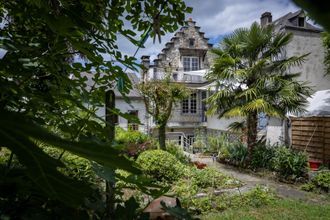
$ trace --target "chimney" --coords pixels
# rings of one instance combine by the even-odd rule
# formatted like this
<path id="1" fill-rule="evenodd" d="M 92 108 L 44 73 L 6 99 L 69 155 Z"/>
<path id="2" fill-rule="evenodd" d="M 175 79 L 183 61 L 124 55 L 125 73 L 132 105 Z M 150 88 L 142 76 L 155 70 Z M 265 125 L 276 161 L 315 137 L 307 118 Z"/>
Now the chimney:
<path id="1" fill-rule="evenodd" d="M 265 12 L 261 15 L 260 19 L 260 23 L 262 27 L 267 25 L 271 23 L 272 21 L 272 14 L 269 12 Z"/>
<path id="2" fill-rule="evenodd" d="M 147 69 L 149 69 L 150 63 L 150 56 L 144 55 L 142 56 L 141 57 L 141 61 L 143 62 L 141 62 L 143 66 Z"/>
<path id="3" fill-rule="evenodd" d="M 196 22 L 192 20 L 194 19 L 190 18 L 186 21 L 189 27 L 190 26 L 195 26 L 195 24 Z"/>

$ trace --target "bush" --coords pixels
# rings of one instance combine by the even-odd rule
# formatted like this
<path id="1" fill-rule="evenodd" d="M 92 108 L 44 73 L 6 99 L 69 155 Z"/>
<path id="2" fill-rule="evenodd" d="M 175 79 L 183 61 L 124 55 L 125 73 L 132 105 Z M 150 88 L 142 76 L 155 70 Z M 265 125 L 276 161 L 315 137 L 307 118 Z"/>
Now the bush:
<path id="1" fill-rule="evenodd" d="M 138 131 L 130 130 L 127 131 L 120 127 L 116 127 L 116 133 L 115 137 L 116 141 L 120 144 L 142 144 L 149 140 L 148 136 Z"/>
<path id="2" fill-rule="evenodd" d="M 248 151 L 247 148 L 243 143 L 239 142 L 229 143 L 229 142 L 221 146 L 218 157 L 219 157 L 219 159 L 230 164 L 242 167 L 245 166 L 246 160 L 248 155 Z"/>
<path id="3" fill-rule="evenodd" d="M 252 169 L 263 168 L 272 169 L 272 165 L 271 161 L 275 154 L 275 148 L 274 146 L 270 146 L 263 144 L 257 144 L 252 153 L 252 157 L 249 165 Z"/>
<path id="4" fill-rule="evenodd" d="M 189 157 L 185 155 L 183 150 L 180 146 L 175 144 L 172 142 L 167 142 L 166 145 L 166 151 L 175 156 L 181 163 L 186 164 L 190 163 L 190 159 Z"/>
<path id="5" fill-rule="evenodd" d="M 307 173 L 308 169 L 307 163 L 308 159 L 306 154 L 302 152 L 293 151 L 293 150 L 283 146 L 276 148 L 274 156 L 272 160 L 273 165 L 273 169 L 277 172 L 279 176 L 284 178 L 288 180 L 294 180 L 300 177 L 305 177 Z"/>
<path id="6" fill-rule="evenodd" d="M 312 183 L 317 187 L 326 192 L 329 192 L 330 190 L 330 171 L 321 171 L 312 179 Z"/>
<path id="7" fill-rule="evenodd" d="M 196 185 L 200 188 L 206 188 L 210 187 L 217 188 L 224 188 L 228 186 L 237 186 L 241 183 L 237 180 L 235 180 L 229 177 L 224 175 L 213 168 L 208 167 L 206 168 L 201 170 L 197 169 L 196 168 L 192 169 L 192 173 L 191 180 L 192 184 Z"/>
<path id="8" fill-rule="evenodd" d="M 159 181 L 172 182 L 176 180 L 184 174 L 185 166 L 180 162 L 171 154 L 165 151 L 161 150 L 149 150 L 145 151 L 139 155 L 136 162 L 139 164 L 144 173 L 151 176 Z"/>
<path id="9" fill-rule="evenodd" d="M 156 144 L 153 139 L 149 137 L 149 136 L 138 131 L 127 130 L 127 131 L 123 129 L 120 127 L 116 127 L 116 132 L 115 139 L 116 141 L 119 145 L 120 149 L 129 156 L 132 157 L 136 158 L 140 153 L 148 149 L 152 149 L 156 148 Z"/>

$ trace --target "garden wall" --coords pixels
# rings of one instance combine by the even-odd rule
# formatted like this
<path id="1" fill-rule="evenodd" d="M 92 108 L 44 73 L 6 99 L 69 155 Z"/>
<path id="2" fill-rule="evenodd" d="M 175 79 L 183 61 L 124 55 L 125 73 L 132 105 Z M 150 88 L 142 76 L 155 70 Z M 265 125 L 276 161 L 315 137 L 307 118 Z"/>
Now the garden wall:
<path id="1" fill-rule="evenodd" d="M 291 118 L 291 139 L 292 147 L 295 149 L 307 152 L 309 156 L 309 160 L 314 160 L 319 161 L 325 163 L 330 163 L 330 117 L 301 117 L 299 118 Z"/>

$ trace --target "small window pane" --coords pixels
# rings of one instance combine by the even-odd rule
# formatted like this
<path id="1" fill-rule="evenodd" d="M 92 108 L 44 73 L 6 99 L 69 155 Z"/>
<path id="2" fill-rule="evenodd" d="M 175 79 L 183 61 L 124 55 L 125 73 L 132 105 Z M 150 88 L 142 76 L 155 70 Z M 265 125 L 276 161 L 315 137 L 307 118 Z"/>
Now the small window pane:
<path id="1" fill-rule="evenodd" d="M 198 58 L 191 58 L 192 71 L 198 70 L 199 68 L 198 62 Z"/>
<path id="2" fill-rule="evenodd" d="M 190 108 L 190 113 L 197 113 L 197 95 L 198 94 L 194 93 L 192 95 L 191 93 Z"/>
<path id="3" fill-rule="evenodd" d="M 182 101 L 182 113 L 188 113 L 189 111 L 189 99 L 186 99 Z"/>
<path id="4" fill-rule="evenodd" d="M 190 71 L 191 67 L 190 66 L 190 58 L 188 57 L 184 57 L 183 60 L 184 71 Z"/>

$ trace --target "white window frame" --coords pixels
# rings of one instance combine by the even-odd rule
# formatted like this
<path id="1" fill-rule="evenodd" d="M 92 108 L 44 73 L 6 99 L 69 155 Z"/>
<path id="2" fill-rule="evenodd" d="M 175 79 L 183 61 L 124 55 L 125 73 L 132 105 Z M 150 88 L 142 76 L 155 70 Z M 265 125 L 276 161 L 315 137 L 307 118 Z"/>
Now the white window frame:
<path id="1" fill-rule="evenodd" d="M 199 57 L 195 56 L 183 56 L 182 59 L 182 63 L 184 71 L 191 71 L 200 70 L 200 61 Z M 197 69 L 193 69 L 192 67 L 193 67 L 192 63 L 193 65 L 193 60 L 194 58 L 197 59 Z M 185 69 L 185 59 L 189 59 L 189 69 Z"/>
<path id="2" fill-rule="evenodd" d="M 193 93 L 187 98 L 181 101 L 181 110 L 182 114 L 188 114 L 193 115 L 198 113 L 198 97 L 199 97 L 197 92 Z M 191 97 L 195 96 L 194 99 Z"/>

